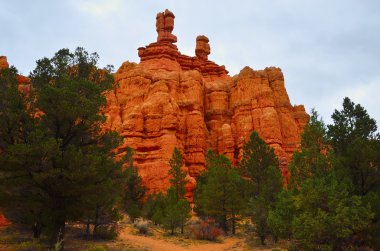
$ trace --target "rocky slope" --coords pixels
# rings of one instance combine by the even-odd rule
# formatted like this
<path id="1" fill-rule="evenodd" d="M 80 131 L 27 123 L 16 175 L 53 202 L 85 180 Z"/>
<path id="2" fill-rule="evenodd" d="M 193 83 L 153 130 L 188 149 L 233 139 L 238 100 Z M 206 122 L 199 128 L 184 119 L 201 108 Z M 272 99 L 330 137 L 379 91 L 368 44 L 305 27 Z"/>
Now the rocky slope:
<path id="1" fill-rule="evenodd" d="M 281 170 L 285 180 L 288 176 L 287 164 L 300 142 L 300 134 L 309 117 L 302 105 L 292 107 L 284 85 L 284 77 L 280 68 L 270 67 L 260 71 L 246 67 L 233 77 L 229 75 L 224 66 L 221 66 L 207 59 L 210 52 L 209 38 L 202 36 L 196 37 L 195 58 L 181 54 L 175 44 L 177 37 L 172 34 L 174 27 L 174 14 L 168 10 L 158 14 L 156 19 L 157 41 L 146 46 L 138 48 L 140 63 L 124 62 L 115 74 L 115 90 L 107 94 L 108 105 L 106 109 L 107 117 L 105 129 L 116 130 L 124 137 L 124 146 L 119 148 L 119 153 L 123 154 L 127 145 L 135 150 L 135 163 L 144 182 L 150 191 L 164 191 L 169 185 L 168 162 L 175 146 L 184 154 L 185 169 L 188 174 L 187 197 L 191 200 L 196 178 L 205 167 L 205 152 L 210 148 L 229 157 L 234 164 L 238 163 L 242 155 L 242 146 L 248 138 L 251 131 L 256 130 L 266 143 L 273 147 L 281 163 Z"/>

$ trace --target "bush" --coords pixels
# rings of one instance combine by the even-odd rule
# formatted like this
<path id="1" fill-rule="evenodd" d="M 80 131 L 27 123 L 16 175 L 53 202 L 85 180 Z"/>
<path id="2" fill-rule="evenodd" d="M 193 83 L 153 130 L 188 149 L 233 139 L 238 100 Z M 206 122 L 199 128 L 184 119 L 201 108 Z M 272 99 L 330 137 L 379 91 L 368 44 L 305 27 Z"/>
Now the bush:
<path id="1" fill-rule="evenodd" d="M 96 245 L 92 246 L 86 249 L 86 251 L 107 251 L 107 248 L 103 246 L 99 246 Z"/>
<path id="2" fill-rule="evenodd" d="M 145 235 L 149 234 L 150 231 L 149 226 L 149 222 L 146 220 L 142 218 L 137 218 L 139 219 L 136 219 L 134 223 L 134 227 L 137 228 L 139 234 L 141 234 Z"/>
<path id="3" fill-rule="evenodd" d="M 118 231 L 116 226 L 112 225 L 114 226 L 99 226 L 96 232 L 96 233 L 95 237 L 100 239 L 107 240 L 112 240 L 116 239 L 118 235 Z"/>
<path id="4" fill-rule="evenodd" d="M 216 241 L 217 239 L 221 234 L 221 230 L 215 226 L 215 224 L 214 220 L 213 220 L 207 219 L 209 220 L 194 222 L 189 226 L 189 230 L 191 234 L 192 238 L 194 238 L 200 240 L 205 240 Z"/>
<path id="5" fill-rule="evenodd" d="M 28 250 L 38 251 L 43 250 L 42 247 L 41 243 L 38 241 L 29 241 L 27 242 L 23 242 L 16 245 L 15 245 L 13 250 L 18 251 L 30 251 Z"/>

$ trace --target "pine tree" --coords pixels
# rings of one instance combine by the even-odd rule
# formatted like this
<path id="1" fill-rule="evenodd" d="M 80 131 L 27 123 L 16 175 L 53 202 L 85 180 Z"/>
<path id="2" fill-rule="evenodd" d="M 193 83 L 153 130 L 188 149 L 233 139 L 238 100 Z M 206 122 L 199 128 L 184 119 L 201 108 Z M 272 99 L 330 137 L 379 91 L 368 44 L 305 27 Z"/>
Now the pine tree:
<path id="1" fill-rule="evenodd" d="M 379 165 L 380 155 L 377 151 L 380 140 L 380 136 L 377 132 L 377 128 L 376 121 L 370 117 L 365 109 L 360 104 L 356 104 L 346 97 L 343 102 L 343 110 L 339 111 L 336 109 L 332 116 L 334 123 L 328 126 L 328 135 L 338 157 L 340 157 L 342 162 L 342 167 L 346 168 L 346 172 L 352 180 L 358 195 L 365 195 L 370 192 L 380 191 L 380 170 Z"/>
<path id="2" fill-rule="evenodd" d="M 174 186 L 169 188 L 165 197 L 165 209 L 164 209 L 162 221 L 165 227 L 170 230 L 171 235 L 173 235 L 177 227 L 181 227 L 181 234 L 185 233 L 184 232 L 184 225 L 185 221 L 189 218 L 190 206 L 187 200 L 181 197 L 178 201 L 176 190 Z"/>
<path id="3" fill-rule="evenodd" d="M 182 159 L 183 158 L 181 152 L 175 147 L 172 156 L 172 157 L 169 161 L 170 168 L 169 173 L 171 177 L 170 181 L 171 185 L 168 189 L 165 195 L 160 193 L 149 198 L 144 209 L 146 215 L 152 219 L 155 223 L 162 224 L 167 229 L 169 229 L 172 236 L 175 232 L 176 228 L 180 227 L 182 235 L 184 231 L 184 225 L 187 219 L 189 219 L 191 209 L 189 203 L 185 198 L 186 173 L 182 169 L 183 164 Z"/>
<path id="4" fill-rule="evenodd" d="M 133 166 L 133 156 L 134 152 L 131 148 L 127 147 L 126 152 L 126 161 L 128 165 L 126 169 L 126 186 L 123 202 L 125 210 L 129 216 L 132 221 L 137 218 L 141 216 L 143 208 L 143 201 L 146 191 L 145 187 L 142 184 L 142 180 L 138 173 L 137 168 Z"/>
<path id="5" fill-rule="evenodd" d="M 370 204 L 375 215 L 373 220 L 371 229 L 368 230 L 367 237 L 371 242 L 375 249 L 380 248 L 380 161 L 380 135 L 377 131 L 376 121 L 370 117 L 366 110 L 360 104 L 356 104 L 346 97 L 343 101 L 343 109 L 339 111 L 335 110 L 332 116 L 333 124 L 328 125 L 328 133 L 329 139 L 340 162 L 339 171 L 340 176 L 350 180 L 353 185 L 353 191 L 352 195 L 357 195 L 362 197 L 362 199 Z"/>
<path id="6" fill-rule="evenodd" d="M 186 191 L 185 190 L 185 186 L 186 182 L 185 177 L 186 177 L 186 173 L 182 171 L 183 162 L 182 161 L 183 157 L 180 151 L 175 147 L 173 152 L 172 157 L 169 161 L 170 168 L 169 173 L 170 176 L 171 174 L 170 184 L 171 182 L 171 187 L 173 187 L 175 194 L 176 201 L 178 201 L 182 198 L 184 197 Z"/>
<path id="7" fill-rule="evenodd" d="M 320 177 L 326 174 L 332 167 L 334 161 L 332 149 L 328 142 L 327 133 L 327 129 L 323 121 L 319 116 L 317 112 L 313 109 L 311 112 L 311 116 L 308 123 L 305 127 L 301 139 L 301 146 L 293 155 L 292 160 L 289 166 L 290 174 L 290 187 L 301 185 L 302 182 L 312 176 L 316 176 Z"/>
<path id="8" fill-rule="evenodd" d="M 312 116 L 302 135 L 300 150 L 294 154 L 290 164 L 291 180 L 290 186 L 279 194 L 276 205 L 269 213 L 268 221 L 272 231 L 280 238 L 292 238 L 301 250 L 343 250 L 356 245 L 353 240 L 357 239 L 360 234 L 368 228 L 373 217 L 371 209 L 362 197 L 350 194 L 352 182 L 341 175 L 341 164 L 337 159 L 327 140 L 327 132 L 322 121 L 316 112 L 312 110 Z"/>
<path id="9" fill-rule="evenodd" d="M 40 202 L 36 198 L 38 195 L 38 189 L 34 188 L 31 180 L 23 178 L 28 174 L 26 172 L 7 165 L 7 162 L 13 161 L 15 162 L 20 161 L 10 156 L 10 153 L 17 152 L 20 147 L 28 142 L 28 136 L 33 129 L 35 122 L 33 119 L 30 97 L 25 95 L 18 90 L 17 69 L 13 67 L 0 70 L 0 201 L 3 211 L 12 222 L 26 225 L 32 228 L 34 237 L 39 238 L 42 227 L 42 214 Z M 20 182 L 24 182 L 24 186 L 22 189 L 13 186 L 12 179 L 15 183 Z M 47 153 L 48 150 L 41 148 Z M 34 159 L 29 161 L 33 163 Z"/>
<path id="10" fill-rule="evenodd" d="M 230 166 L 232 165 L 226 156 L 222 155 L 218 156 L 211 150 L 209 150 L 206 159 L 206 171 L 203 172 L 197 182 L 197 187 L 194 194 L 197 213 L 205 217 L 211 217 L 215 219 L 226 234 L 229 231 L 228 222 L 231 222 L 232 234 L 235 234 L 236 228 L 236 221 L 244 206 L 242 189 L 243 185 L 242 181 L 236 170 Z"/>
<path id="11" fill-rule="evenodd" d="M 59 50 L 52 59 L 47 58 L 37 61 L 37 66 L 30 76 L 33 87 L 27 102 L 16 95 L 14 81 L 10 84 L 2 79 L 2 94 L 12 93 L 15 100 L 4 99 L 1 108 L 2 121 L 15 121 L 16 117 L 25 119 L 16 124 L 0 124 L 1 145 L 0 164 L 1 190 L 0 205 L 6 214 L 12 215 L 17 211 L 20 217 L 28 220 L 26 224 L 33 224 L 40 233 L 41 227 L 50 235 L 51 245 L 62 240 L 65 232 L 65 222 L 73 220 L 80 220 L 88 213 L 89 207 L 107 203 L 111 205 L 116 201 L 104 199 L 119 195 L 117 191 L 121 191 L 125 176 L 122 170 L 123 160 L 117 161 L 113 151 L 121 142 L 121 138 L 114 132 L 103 132 L 100 127 L 106 118 L 100 111 L 107 101 L 102 93 L 112 88 L 113 78 L 108 69 L 99 69 L 96 65 L 98 58 L 97 54 L 88 54 L 83 48 L 79 48 L 73 53 L 66 49 Z"/>
<path id="12" fill-rule="evenodd" d="M 246 190 L 246 195 L 249 202 L 249 208 L 246 213 L 253 218 L 252 219 L 255 224 L 255 229 L 261 240 L 261 242 L 264 246 L 266 237 L 270 231 L 268 223 L 268 214 L 270 210 L 274 206 L 278 194 L 282 188 L 282 180 L 278 160 L 273 149 L 268 146 L 259 136 L 257 132 L 253 131 L 248 142 L 243 147 L 243 156 L 239 168 L 240 173 L 245 179 L 247 189 Z"/>

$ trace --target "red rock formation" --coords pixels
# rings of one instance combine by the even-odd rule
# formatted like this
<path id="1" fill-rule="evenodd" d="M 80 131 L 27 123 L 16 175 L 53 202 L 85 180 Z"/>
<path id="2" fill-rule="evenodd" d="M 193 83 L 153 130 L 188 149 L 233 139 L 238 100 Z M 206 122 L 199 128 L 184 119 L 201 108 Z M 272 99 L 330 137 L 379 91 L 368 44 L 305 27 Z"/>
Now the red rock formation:
<path id="1" fill-rule="evenodd" d="M 204 36 L 198 36 L 196 42 L 195 57 L 182 55 L 174 44 L 178 39 L 171 33 L 174 27 L 174 14 L 167 10 L 157 15 L 156 24 L 158 35 L 157 41 L 137 50 L 141 60 L 139 64 L 124 62 L 115 75 L 115 91 L 107 94 L 108 103 L 107 112 L 108 116 L 105 128 L 118 131 L 124 138 L 124 146 L 119 149 L 119 153 L 123 154 L 127 145 L 135 149 L 135 163 L 144 182 L 150 191 L 164 191 L 169 185 L 168 162 L 175 146 L 184 154 L 185 169 L 188 174 L 187 196 L 191 200 L 195 183 L 195 179 L 205 167 L 205 152 L 210 148 L 229 157 L 236 165 L 242 156 L 242 147 L 252 130 L 256 130 L 265 141 L 274 148 L 281 162 L 283 177 L 288 177 L 287 165 L 293 152 L 299 145 L 301 131 L 308 119 L 304 106 L 291 106 L 284 84 L 284 78 L 280 69 L 272 67 L 257 71 L 247 67 L 234 77 L 230 77 L 224 68 L 207 59 L 210 52 L 209 39 Z"/>
<path id="2" fill-rule="evenodd" d="M 5 56 L 0 56 L 0 69 L 9 68 L 9 65 L 7 61 L 7 57 Z"/>
<path id="3" fill-rule="evenodd" d="M 211 51 L 210 49 L 209 40 L 206 36 L 202 35 L 196 38 L 196 46 L 195 53 L 197 58 L 201 60 L 208 60 L 208 55 L 209 55 Z"/>
<path id="4" fill-rule="evenodd" d="M 21 75 L 17 75 L 17 80 L 19 84 L 19 86 L 18 87 L 20 91 L 26 94 L 30 92 L 31 85 L 30 84 L 30 79 L 26 77 Z M 0 56 L 0 69 L 2 69 L 9 68 L 9 64 L 6 56 Z"/>
<path id="5" fill-rule="evenodd" d="M 157 14 L 156 19 L 156 30 L 158 34 L 157 42 L 161 42 L 165 41 L 174 43 L 177 41 L 177 37 L 175 35 L 171 34 L 174 28 L 174 19 L 175 17 L 173 13 L 166 9 L 164 12 L 160 13 Z"/>

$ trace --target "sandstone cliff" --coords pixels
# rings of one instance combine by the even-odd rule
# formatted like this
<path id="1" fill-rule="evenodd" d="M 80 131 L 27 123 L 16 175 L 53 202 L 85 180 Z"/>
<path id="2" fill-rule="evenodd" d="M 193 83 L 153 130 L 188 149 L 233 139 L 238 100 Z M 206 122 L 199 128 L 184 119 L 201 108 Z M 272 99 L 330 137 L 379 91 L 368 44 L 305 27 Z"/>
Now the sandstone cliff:
<path id="1" fill-rule="evenodd" d="M 144 182 L 150 191 L 164 191 L 169 185 L 168 162 L 175 146 L 184 154 L 185 169 L 188 174 L 187 197 L 191 200 L 196 178 L 205 167 L 205 151 L 210 148 L 221 154 L 228 156 L 233 163 L 237 164 L 242 155 L 242 147 L 252 130 L 256 130 L 267 143 L 274 148 L 281 163 L 281 170 L 285 180 L 288 176 L 287 164 L 300 142 L 300 134 L 309 117 L 302 106 L 292 106 L 284 85 L 284 78 L 280 68 L 271 67 L 256 71 L 247 66 L 233 77 L 229 76 L 225 68 L 209 60 L 210 49 L 209 40 L 205 35 L 196 37 L 195 57 L 182 55 L 175 44 L 177 37 L 172 34 L 174 27 L 174 14 L 168 10 L 157 14 L 156 29 L 158 33 L 157 42 L 138 48 L 140 63 L 124 62 L 115 74 L 115 90 L 107 95 L 108 105 L 106 110 L 107 118 L 105 129 L 117 130 L 124 138 L 124 146 L 119 149 L 121 156 L 125 151 L 126 145 L 135 149 L 135 163 Z"/>

